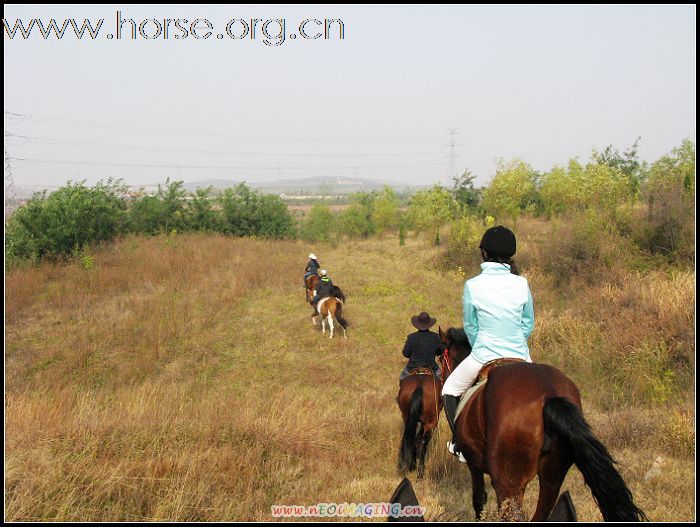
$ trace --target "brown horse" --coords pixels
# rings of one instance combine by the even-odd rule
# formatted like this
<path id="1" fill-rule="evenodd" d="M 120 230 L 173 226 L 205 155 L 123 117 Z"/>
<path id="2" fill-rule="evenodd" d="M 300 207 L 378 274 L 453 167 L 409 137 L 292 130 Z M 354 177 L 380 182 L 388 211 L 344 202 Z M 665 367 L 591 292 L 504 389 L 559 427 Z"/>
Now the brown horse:
<path id="1" fill-rule="evenodd" d="M 333 286 L 333 296 L 319 300 L 318 305 L 318 315 L 315 311 L 312 315 L 312 321 L 314 325 L 318 325 L 316 317 L 321 316 L 322 331 L 325 335 L 326 330 L 325 325 L 327 321 L 330 331 L 330 338 L 334 337 L 334 321 L 335 319 L 343 330 L 345 339 L 347 336 L 348 323 L 343 317 L 343 304 L 346 298 L 338 286 Z"/>
<path id="2" fill-rule="evenodd" d="M 314 296 L 318 283 L 320 279 L 317 274 L 312 274 L 304 280 L 305 285 L 306 301 L 310 303 Z"/>
<path id="3" fill-rule="evenodd" d="M 526 486 L 537 475 L 539 479 L 539 499 L 532 521 L 543 521 L 548 517 L 557 499 L 561 485 L 571 465 L 576 464 L 592 492 L 605 521 L 638 521 L 646 519 L 645 514 L 634 504 L 632 494 L 615 467 L 615 462 L 605 447 L 594 435 L 582 414 L 579 390 L 569 378 L 555 368 L 547 365 L 518 362 L 494 366 L 488 373 L 488 382 L 471 397 L 457 419 L 457 446 L 467 459 L 472 478 L 473 505 L 478 519 L 483 510 L 486 499 L 483 474 L 489 474 L 495 491 L 501 516 L 505 519 L 523 519 L 522 502 Z M 451 328 L 445 333 L 440 327 L 439 334 L 446 346 L 444 371 L 447 376 L 472 351 L 463 330 Z"/>
<path id="4" fill-rule="evenodd" d="M 441 393 L 442 387 L 442 380 L 434 377 L 430 368 L 420 368 L 412 372 L 400 384 L 399 392 L 396 399 L 403 417 L 404 427 L 399 454 L 399 471 L 412 471 L 418 468 L 418 477 L 422 478 L 424 473 L 426 453 L 431 439 L 433 430 L 437 427 L 440 411 L 442 407 Z"/>

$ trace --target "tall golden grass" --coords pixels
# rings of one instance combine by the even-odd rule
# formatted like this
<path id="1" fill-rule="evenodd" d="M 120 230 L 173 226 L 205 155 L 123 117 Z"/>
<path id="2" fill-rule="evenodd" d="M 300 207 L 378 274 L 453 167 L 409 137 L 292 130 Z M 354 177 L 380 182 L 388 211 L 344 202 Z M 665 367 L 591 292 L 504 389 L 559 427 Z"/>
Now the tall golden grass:
<path id="1" fill-rule="evenodd" d="M 403 248 L 392 238 L 330 246 L 194 235 L 150 238 L 134 237 L 91 251 L 94 267 L 82 261 L 9 271 L 6 276 L 6 447 L 5 491 L 6 520 L 270 520 L 270 505 L 386 501 L 401 477 L 395 472 L 402 421 L 394 400 L 404 360 L 400 352 L 413 313 L 428 309 L 442 327 L 460 325 L 463 273 L 446 267 L 443 251 L 412 237 Z M 653 520 L 694 520 L 694 425 L 692 376 L 694 371 L 694 273 L 682 270 L 628 271 L 624 278 L 563 288 L 533 259 L 522 271 L 531 280 L 538 322 L 531 343 L 534 359 L 558 366 L 582 388 L 585 414 L 599 436 L 610 447 L 638 503 Z M 448 428 L 442 421 L 428 458 L 426 478 L 414 485 L 430 519 L 449 516 L 472 520 L 469 472 L 444 451 Z M 310 248 L 348 297 L 349 338 L 329 340 L 312 326 L 300 279 Z M 572 491 L 581 521 L 602 519 L 577 469 L 571 469 L 564 486 Z M 524 225 L 522 252 L 536 251 L 535 239 L 547 239 L 541 224 Z M 643 478 L 659 454 L 666 460 L 660 475 L 646 482 Z M 526 507 L 533 513 L 537 489 L 534 481 L 527 492 Z M 495 498 L 490 487 L 487 514 L 495 517 Z"/>

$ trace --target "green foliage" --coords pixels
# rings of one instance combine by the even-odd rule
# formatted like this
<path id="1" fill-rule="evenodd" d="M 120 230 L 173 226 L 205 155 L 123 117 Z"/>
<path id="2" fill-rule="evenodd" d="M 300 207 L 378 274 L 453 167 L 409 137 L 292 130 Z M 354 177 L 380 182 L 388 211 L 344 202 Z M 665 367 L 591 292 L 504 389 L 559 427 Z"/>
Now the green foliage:
<path id="1" fill-rule="evenodd" d="M 476 208 L 479 203 L 481 195 L 481 191 L 474 186 L 475 175 L 473 175 L 468 169 L 460 176 L 453 177 L 453 183 L 452 194 L 455 200 L 462 208 L 467 210 Z"/>
<path id="2" fill-rule="evenodd" d="M 437 245 L 440 239 L 439 235 L 440 227 L 446 224 L 454 217 L 457 210 L 457 205 L 450 191 L 439 185 L 435 185 L 432 189 L 418 192 L 411 199 L 408 210 L 408 217 L 411 223 L 416 230 L 430 233 L 433 238 L 433 243 Z"/>
<path id="3" fill-rule="evenodd" d="M 592 157 L 596 164 L 608 166 L 622 172 L 626 177 L 632 193 L 636 195 L 639 191 L 641 182 L 645 176 L 638 158 L 638 147 L 641 137 L 637 137 L 634 143 L 627 149 L 621 153 L 610 144 L 601 152 L 594 151 Z"/>
<path id="4" fill-rule="evenodd" d="M 83 254 L 80 259 L 83 269 L 87 270 L 89 271 L 94 269 L 95 267 L 95 257 L 89 254 Z"/>
<path id="5" fill-rule="evenodd" d="M 366 238 L 373 233 L 373 225 L 371 221 L 371 217 L 367 205 L 358 200 L 338 215 L 336 226 L 339 233 L 350 238 Z"/>
<path id="6" fill-rule="evenodd" d="M 521 160 L 515 160 L 507 164 L 500 162 L 497 172 L 490 185 L 484 190 L 482 204 L 485 212 L 498 218 L 510 218 L 515 226 L 519 214 L 526 209 L 535 196 L 537 176 L 533 169 L 526 163 Z"/>
<path id="7" fill-rule="evenodd" d="M 643 224 L 643 229 L 638 238 L 640 244 L 653 253 L 660 253 L 675 259 L 694 261 L 694 220 L 695 208 L 694 204 L 695 182 L 695 144 L 686 139 L 682 144 L 668 155 L 662 157 L 651 166 L 644 194 L 647 202 L 647 216 Z"/>
<path id="8" fill-rule="evenodd" d="M 44 192 L 35 194 L 25 206 L 19 208 L 11 217 L 6 226 L 6 254 L 9 259 L 28 259 L 36 261 L 46 257 L 52 259 L 69 256 L 76 250 L 81 249 L 86 243 L 112 240 L 123 231 L 125 222 L 125 203 L 122 197 L 125 189 L 121 182 L 110 179 L 106 182 L 100 182 L 92 188 L 86 187 L 84 182 L 70 183 L 49 195 Z"/>
<path id="9" fill-rule="evenodd" d="M 596 162 L 589 163 L 584 167 L 578 161 L 571 159 L 567 168 L 556 167 L 542 176 L 539 193 L 543 208 L 548 217 L 557 215 L 568 214 L 589 209 L 594 209 L 612 219 L 620 206 L 630 203 L 634 197 L 634 188 L 636 183 L 632 182 L 633 177 L 618 167 Z"/>
<path id="10" fill-rule="evenodd" d="M 213 208 L 213 201 L 210 196 L 212 191 L 212 186 L 205 189 L 198 188 L 186 207 L 186 222 L 188 230 L 199 231 L 217 231 L 220 227 L 220 220 Z"/>
<path id="11" fill-rule="evenodd" d="M 485 222 L 474 216 L 470 215 L 465 215 L 456 219 L 451 223 L 450 236 L 448 244 L 448 254 L 456 261 L 462 261 L 470 259 L 479 255 L 479 245 L 484 232 L 487 228 Z"/>
<path id="12" fill-rule="evenodd" d="M 285 203 L 277 196 L 264 194 L 252 190 L 244 183 L 240 183 L 233 189 L 229 188 L 225 190 L 220 200 L 222 207 L 222 224 L 221 229 L 223 233 L 238 236 L 258 236 L 266 238 L 284 238 L 293 234 L 294 223 Z"/>
<path id="13" fill-rule="evenodd" d="M 301 224 L 300 235 L 302 239 L 309 242 L 324 241 L 329 241 L 334 222 L 333 214 L 328 206 L 320 204 L 313 205 L 305 219 Z"/>
<path id="14" fill-rule="evenodd" d="M 405 243 L 406 232 L 405 224 L 402 220 L 399 229 L 399 245 L 404 247 Z"/>
<path id="15" fill-rule="evenodd" d="M 399 218 L 399 200 L 396 193 L 391 187 L 385 186 L 381 192 L 376 197 L 373 202 L 372 217 L 372 222 L 377 233 L 381 234 L 386 230 L 396 228 Z"/>

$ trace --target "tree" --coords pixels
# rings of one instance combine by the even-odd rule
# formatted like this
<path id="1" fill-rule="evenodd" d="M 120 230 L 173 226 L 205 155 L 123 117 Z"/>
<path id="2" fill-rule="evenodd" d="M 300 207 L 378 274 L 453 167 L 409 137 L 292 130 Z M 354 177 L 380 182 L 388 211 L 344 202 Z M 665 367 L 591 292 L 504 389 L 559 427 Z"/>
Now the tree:
<path id="1" fill-rule="evenodd" d="M 413 226 L 418 230 L 432 233 L 433 243 L 438 246 L 440 242 L 440 227 L 452 219 L 457 209 L 457 205 L 450 191 L 439 185 L 435 185 L 432 189 L 418 192 L 413 196 L 409 204 L 408 215 Z"/>
<path id="2" fill-rule="evenodd" d="M 610 144 L 601 152 L 594 151 L 592 157 L 596 164 L 605 165 L 618 170 L 624 174 L 627 178 L 631 191 L 634 195 L 638 194 L 644 173 L 638 158 L 638 146 L 642 136 L 638 136 L 632 145 L 621 153 Z"/>
<path id="3" fill-rule="evenodd" d="M 314 204 L 301 225 L 300 234 L 302 239 L 309 242 L 324 241 L 329 241 L 333 225 L 333 214 L 328 206 L 320 204 Z"/>
<path id="4" fill-rule="evenodd" d="M 398 223 L 399 211 L 399 201 L 395 191 L 390 186 L 385 186 L 381 192 L 376 197 L 373 202 L 372 219 L 376 232 L 380 234 L 387 229 L 396 227 Z"/>
<path id="5" fill-rule="evenodd" d="M 473 209 L 477 207 L 480 200 L 481 191 L 474 186 L 474 181 L 476 177 L 467 168 L 461 176 L 455 176 L 453 179 L 452 195 L 457 203 L 464 208 L 469 209 Z"/>
<path id="6" fill-rule="evenodd" d="M 338 232 L 351 238 L 366 238 L 373 233 L 372 225 L 367 212 L 367 208 L 360 201 L 352 204 L 339 215 L 336 223 Z"/>
<path id="7" fill-rule="evenodd" d="M 670 154 L 662 157 L 651 165 L 645 191 L 648 206 L 647 219 L 648 225 L 644 243 L 651 252 L 665 254 L 674 258 L 679 257 L 694 261 L 695 167 L 695 144 L 686 138 L 679 147 L 674 149 Z"/>
<path id="8" fill-rule="evenodd" d="M 187 208 L 187 229 L 197 231 L 216 231 L 219 227 L 219 223 L 217 215 L 212 206 L 212 202 L 210 195 L 212 191 L 212 186 L 205 188 L 197 188 L 194 195 L 188 203 Z"/>
<path id="9" fill-rule="evenodd" d="M 237 236 L 260 236 L 268 238 L 280 238 L 291 235 L 293 231 L 294 222 L 283 200 L 277 196 L 264 194 L 254 191 L 244 183 L 240 183 L 235 188 L 226 188 L 220 199 L 222 207 L 222 232 Z"/>
<path id="10" fill-rule="evenodd" d="M 164 232 L 169 233 L 173 231 L 182 230 L 185 225 L 184 211 L 185 211 L 184 200 L 186 193 L 183 187 L 184 181 L 172 181 L 167 177 L 165 187 L 158 186 L 157 197 L 162 202 L 162 206 L 161 210 L 162 214 L 161 222 Z"/>
<path id="11" fill-rule="evenodd" d="M 91 188 L 85 186 L 85 182 L 76 183 L 70 182 L 47 196 L 46 191 L 34 194 L 26 205 L 17 209 L 8 222 L 6 229 L 6 249 L 8 257 L 39 260 L 45 257 L 52 259 L 70 255 L 73 251 L 82 249 L 86 244 L 111 240 L 124 231 L 126 205 L 124 199 L 126 188 L 120 181 L 110 179 L 105 182 L 100 182 Z"/>
<path id="12" fill-rule="evenodd" d="M 529 165 L 521 160 L 515 160 L 507 164 L 500 162 L 497 172 L 489 186 L 484 190 L 482 204 L 487 213 L 496 217 L 509 217 L 516 226 L 519 213 L 524 210 L 534 197 L 536 190 L 536 181 L 537 175 Z"/>

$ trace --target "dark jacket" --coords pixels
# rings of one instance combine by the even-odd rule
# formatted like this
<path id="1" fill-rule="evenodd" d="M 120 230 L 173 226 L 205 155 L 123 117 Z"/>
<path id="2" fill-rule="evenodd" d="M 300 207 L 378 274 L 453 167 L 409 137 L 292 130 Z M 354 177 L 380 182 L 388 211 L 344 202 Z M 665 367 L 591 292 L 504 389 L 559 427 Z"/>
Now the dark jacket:
<path id="1" fill-rule="evenodd" d="M 409 334 L 404 345 L 403 354 L 409 361 L 406 366 L 409 369 L 421 367 L 430 367 L 434 370 L 437 365 L 435 361 L 435 357 L 443 352 L 444 346 L 438 334 L 429 330 L 419 331 Z"/>
<path id="2" fill-rule="evenodd" d="M 306 267 L 305 272 L 305 273 L 310 274 L 317 274 L 320 266 L 319 262 L 316 260 L 310 259 Z"/>
<path id="3" fill-rule="evenodd" d="M 316 290 L 316 294 L 313 300 L 314 303 L 323 298 L 332 296 L 333 288 L 332 281 L 328 278 L 327 280 L 321 279 L 318 283 Z"/>

